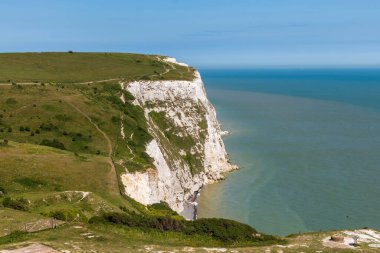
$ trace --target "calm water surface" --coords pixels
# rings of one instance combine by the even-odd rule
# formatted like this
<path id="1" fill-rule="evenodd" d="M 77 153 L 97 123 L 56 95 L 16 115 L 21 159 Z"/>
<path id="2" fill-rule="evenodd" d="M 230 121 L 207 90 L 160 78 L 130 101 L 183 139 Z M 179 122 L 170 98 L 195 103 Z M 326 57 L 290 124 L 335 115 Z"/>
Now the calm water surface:
<path id="1" fill-rule="evenodd" d="M 222 217 L 235 219 L 249 224 L 263 232 L 281 235 L 309 231 L 369 227 L 380 229 L 380 69 L 357 69 L 327 70 L 318 70 L 207 70 L 201 71 L 209 98 L 215 106 L 223 128 L 230 131 L 231 135 L 225 137 L 225 144 L 233 162 L 241 167 L 239 171 L 229 174 L 225 181 L 205 187 L 199 199 L 199 217 Z"/>

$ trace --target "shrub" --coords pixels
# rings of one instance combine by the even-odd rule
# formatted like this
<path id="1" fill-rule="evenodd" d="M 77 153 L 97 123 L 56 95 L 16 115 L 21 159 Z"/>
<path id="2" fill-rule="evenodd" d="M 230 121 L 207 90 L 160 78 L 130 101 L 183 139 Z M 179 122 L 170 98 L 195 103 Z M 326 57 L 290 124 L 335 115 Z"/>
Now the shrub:
<path id="1" fill-rule="evenodd" d="M 39 179 L 30 178 L 26 177 L 22 177 L 24 178 L 19 178 L 14 181 L 26 187 L 31 188 L 38 188 L 42 186 L 47 184 L 47 183 Z"/>
<path id="2" fill-rule="evenodd" d="M 90 223 L 103 222 L 110 222 L 116 224 L 120 224 L 125 225 L 131 227 L 135 227 L 143 229 L 154 229 L 162 231 L 181 231 L 182 225 L 179 220 L 172 219 L 168 217 L 152 217 L 140 215 L 133 213 L 125 214 L 127 213 L 119 213 L 115 212 L 113 213 L 109 213 L 105 214 L 101 217 L 90 218 Z"/>
<path id="3" fill-rule="evenodd" d="M 51 140 L 44 139 L 40 144 L 40 145 L 52 147 L 57 148 L 63 150 L 65 150 L 66 149 L 63 143 L 62 144 L 59 140 L 55 139 Z"/>
<path id="4" fill-rule="evenodd" d="M 118 117 L 112 116 L 111 121 L 112 119 L 112 122 L 116 123 L 120 121 L 120 119 Z"/>
<path id="5" fill-rule="evenodd" d="M 40 127 L 42 130 L 51 131 L 58 129 L 59 128 L 51 123 L 44 123 L 40 125 Z"/>
<path id="6" fill-rule="evenodd" d="M 212 218 L 208 219 L 202 219 L 186 222 L 185 233 L 190 234 L 208 235 L 218 240 L 226 242 L 229 241 L 248 241 L 253 239 L 253 235 L 258 232 L 253 228 L 248 225 L 244 224 L 231 220 L 223 219 Z"/>
<path id="7" fill-rule="evenodd" d="M 61 210 L 52 211 L 49 216 L 52 217 L 53 217 L 59 220 L 68 221 L 72 221 L 76 218 L 78 214 L 75 210 L 63 209 Z"/>
<path id="8" fill-rule="evenodd" d="M 6 104 L 10 105 L 14 105 L 18 103 L 16 99 L 14 98 L 9 98 L 6 100 Z"/>
<path id="9" fill-rule="evenodd" d="M 12 128 L 10 126 L 7 131 L 10 132 L 12 132 Z"/>
<path id="10" fill-rule="evenodd" d="M 171 217 L 157 217 L 146 215 L 140 215 L 133 212 L 123 209 L 125 213 L 119 213 L 115 212 L 103 214 L 102 216 L 97 216 L 93 217 L 88 221 L 91 223 L 110 223 L 128 226 L 143 229 L 141 230 L 151 229 L 158 230 L 162 232 L 167 231 L 180 232 L 190 236 L 195 235 L 204 236 L 208 236 L 225 244 L 230 245 L 239 242 L 270 242 L 282 243 L 282 241 L 273 236 L 260 234 L 258 236 L 256 230 L 248 225 L 237 222 L 232 220 L 212 218 L 210 219 L 201 219 L 193 221 L 189 221 L 181 219 L 175 219 Z M 166 208 L 165 205 L 161 203 L 154 206 L 157 208 Z"/>
<path id="11" fill-rule="evenodd" d="M 0 196 L 1 196 L 5 194 L 6 194 L 6 193 L 5 189 L 1 186 L 0 187 Z"/>
<path id="12" fill-rule="evenodd" d="M 147 206 L 148 210 L 150 211 L 152 215 L 156 215 L 173 216 L 178 216 L 178 214 L 170 208 L 168 204 L 165 202 L 159 202 L 161 203 L 157 203 L 150 205 Z"/>
<path id="13" fill-rule="evenodd" d="M 3 201 L 3 206 L 9 208 L 16 209 L 14 210 L 28 211 L 29 209 L 29 202 L 28 200 L 23 198 L 15 199 L 9 197 L 5 197 Z"/>
<path id="14" fill-rule="evenodd" d="M 22 126 L 20 126 L 19 131 L 24 131 L 26 129 Z"/>

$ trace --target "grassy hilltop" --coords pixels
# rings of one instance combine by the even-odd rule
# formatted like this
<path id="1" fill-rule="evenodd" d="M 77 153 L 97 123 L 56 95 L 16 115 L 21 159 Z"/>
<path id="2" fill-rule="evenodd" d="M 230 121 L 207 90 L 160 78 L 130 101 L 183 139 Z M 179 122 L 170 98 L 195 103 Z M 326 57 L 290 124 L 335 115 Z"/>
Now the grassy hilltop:
<path id="1" fill-rule="evenodd" d="M 125 79 L 129 80 L 142 79 L 160 79 L 193 80 L 193 69 L 163 61 L 164 57 L 155 55 L 147 55 L 120 53 L 80 53 L 72 52 L 70 53 L 6 53 L 0 54 L 0 83 L 13 82 L 46 82 L 63 83 L 84 82 L 114 79 Z"/>

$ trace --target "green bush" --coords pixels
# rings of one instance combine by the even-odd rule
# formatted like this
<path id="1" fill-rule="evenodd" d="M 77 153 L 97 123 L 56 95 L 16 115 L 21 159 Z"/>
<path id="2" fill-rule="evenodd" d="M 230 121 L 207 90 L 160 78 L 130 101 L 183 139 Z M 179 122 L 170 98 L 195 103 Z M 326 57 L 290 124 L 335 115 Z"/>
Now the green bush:
<path id="1" fill-rule="evenodd" d="M 8 98 L 5 103 L 8 105 L 14 105 L 18 103 L 16 99 L 14 98 Z"/>
<path id="2" fill-rule="evenodd" d="M 103 214 L 102 216 L 96 216 L 91 218 L 89 222 L 92 223 L 112 223 L 137 228 L 144 230 L 149 229 L 157 230 L 162 232 L 167 231 L 180 232 L 190 236 L 198 235 L 199 236 L 207 236 L 219 241 L 227 245 L 230 245 L 237 242 L 274 242 L 281 242 L 276 237 L 262 234 L 258 235 L 257 231 L 248 225 L 237 222 L 232 220 L 212 218 L 210 219 L 201 219 L 193 221 L 189 221 L 182 219 L 178 219 L 168 216 L 160 216 L 142 215 L 124 210 L 126 213 L 119 213 L 115 212 Z M 154 204 L 157 209 L 166 208 L 165 204 Z M 153 208 L 151 206 L 147 208 Z"/>
<path id="3" fill-rule="evenodd" d="M 44 139 L 40 144 L 40 145 L 52 147 L 64 150 L 66 149 L 63 143 L 62 144 L 59 140 L 55 139 L 51 140 Z"/>
<path id="4" fill-rule="evenodd" d="M 6 195 L 6 190 L 1 186 L 0 187 L 0 196 L 4 195 L 5 193 Z"/>
<path id="5" fill-rule="evenodd" d="M 15 199 L 9 197 L 5 197 L 3 201 L 3 206 L 9 208 L 17 210 L 26 211 L 30 210 L 29 209 L 29 202 L 28 200 L 23 198 Z"/>
<path id="6" fill-rule="evenodd" d="M 50 131 L 57 130 L 58 128 L 58 127 L 51 123 L 44 123 L 40 125 L 40 128 L 43 130 Z"/>
<path id="7" fill-rule="evenodd" d="M 102 222 L 109 222 L 111 223 L 125 225 L 129 227 L 135 227 L 143 229 L 155 229 L 161 231 L 176 231 L 178 232 L 182 230 L 182 225 L 180 221 L 166 217 L 153 217 L 145 216 L 133 213 L 120 213 L 115 212 L 111 213 L 103 214 L 102 218 L 100 217 L 91 218 L 89 222 L 91 223 Z"/>
<path id="8" fill-rule="evenodd" d="M 223 219 L 212 218 L 208 219 L 199 219 L 194 221 L 190 221 L 186 222 L 185 231 L 186 234 L 190 234 L 207 235 L 212 237 L 218 240 L 226 242 L 231 241 L 250 241 L 254 239 L 254 235 L 258 233 L 256 230 L 248 225 L 244 224 L 231 220 Z"/>
<path id="9" fill-rule="evenodd" d="M 52 217 L 53 217 L 59 220 L 68 221 L 72 221 L 77 217 L 78 213 L 77 211 L 73 210 L 65 209 L 61 209 L 63 210 L 56 210 L 51 212 L 49 216 Z"/>
<path id="10" fill-rule="evenodd" d="M 150 205 L 148 205 L 147 208 L 150 212 L 151 215 L 171 216 L 178 216 L 177 212 L 173 211 L 169 206 L 168 204 L 164 202 L 159 202 L 161 203 L 157 203 Z"/>
<path id="11" fill-rule="evenodd" d="M 31 188 L 38 188 L 46 184 L 47 183 L 39 179 L 36 179 L 25 177 L 21 178 L 19 178 L 14 181 L 26 187 Z"/>

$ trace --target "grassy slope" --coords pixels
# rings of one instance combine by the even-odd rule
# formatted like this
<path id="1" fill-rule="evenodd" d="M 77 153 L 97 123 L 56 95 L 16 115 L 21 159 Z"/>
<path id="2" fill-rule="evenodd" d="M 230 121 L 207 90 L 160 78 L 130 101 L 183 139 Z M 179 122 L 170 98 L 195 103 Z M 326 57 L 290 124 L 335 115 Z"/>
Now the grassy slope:
<path id="1" fill-rule="evenodd" d="M 64 83 L 93 81 L 118 78 L 122 78 L 130 80 L 135 79 L 158 79 L 162 78 L 169 79 L 174 79 L 193 80 L 193 70 L 183 66 L 165 63 L 160 56 L 119 53 L 29 53 L 15 54 L 11 53 L 9 54 L 0 54 L 0 83 L 13 82 L 59 82 Z M 160 73 L 164 73 L 168 70 L 170 71 L 161 76 Z"/>
<path id="2" fill-rule="evenodd" d="M 135 212 L 148 217 L 165 216 L 180 219 L 177 215 L 158 206 L 146 208 L 140 204 L 122 195 L 122 191 L 118 184 L 118 175 L 127 168 L 132 171 L 144 169 L 152 165 L 151 160 L 145 153 L 145 145 L 152 138 L 148 132 L 142 109 L 129 103 L 123 104 L 119 98 L 123 92 L 126 100 L 133 99 L 130 94 L 122 91 L 117 80 L 101 82 L 98 80 L 119 78 L 128 79 L 192 79 L 193 70 L 186 67 L 166 63 L 159 57 L 127 54 L 53 53 L 35 53 L 31 54 L 0 54 L 0 80 L 5 80 L 0 89 L 0 214 L 9 220 L 0 224 L 1 231 L 19 230 L 22 224 L 37 220 L 43 220 L 52 215 L 62 217 L 69 221 L 79 215 L 80 221 L 85 222 L 93 216 L 112 211 L 121 212 Z M 92 230 L 100 233 L 111 243 L 117 243 L 120 248 L 125 248 L 125 237 L 133 238 L 131 245 L 151 242 L 159 244 L 182 245 L 210 245 L 217 246 L 223 243 L 205 236 L 195 235 L 190 236 L 179 232 L 158 232 L 157 230 L 129 228 L 125 226 L 99 223 L 88 225 Z M 77 231 L 70 226 L 51 232 L 39 232 L 35 234 L 22 236 L 22 240 L 36 239 L 51 242 L 55 247 L 72 232 Z M 120 133 L 121 123 L 124 127 L 125 141 Z M 1 239 L 0 243 L 10 243 L 14 238 L 10 241 L 6 238 Z M 5 207 L 22 208 L 24 212 Z M 10 82 L 21 83 L 13 85 L 5 85 Z M 35 82 L 31 85 L 21 84 Z M 89 191 L 89 195 L 82 194 Z"/>
<path id="3" fill-rule="evenodd" d="M 137 154 L 143 153 L 145 143 L 150 139 L 144 124 L 142 110 L 128 103 L 126 105 L 122 104 L 118 97 L 121 91 L 119 85 L 115 83 L 99 83 L 88 85 L 46 85 L 4 86 L 0 87 L 0 139 L 8 139 L 14 141 L 36 144 L 40 144 L 45 140 L 57 140 L 64 145 L 64 149 L 80 154 L 107 155 L 109 150 L 103 135 L 81 114 L 72 105 L 84 112 L 110 137 L 114 151 L 114 160 L 122 159 L 130 163 L 134 162 L 139 167 L 149 166 L 150 162 L 141 155 L 137 155 L 133 159 L 127 145 Z M 134 139 L 128 143 L 121 139 L 120 129 L 121 119 L 125 127 L 125 133 L 128 137 L 134 132 Z"/>

